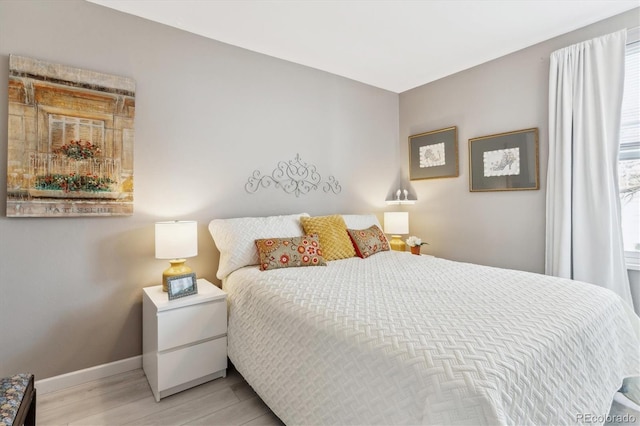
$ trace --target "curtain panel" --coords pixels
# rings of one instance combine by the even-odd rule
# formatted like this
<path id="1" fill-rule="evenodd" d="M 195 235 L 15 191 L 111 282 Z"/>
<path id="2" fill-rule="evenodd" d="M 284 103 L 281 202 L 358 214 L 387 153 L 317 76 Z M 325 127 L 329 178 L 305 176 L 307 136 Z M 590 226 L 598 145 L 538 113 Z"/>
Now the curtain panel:
<path id="1" fill-rule="evenodd" d="M 618 182 L 618 161 L 621 109 L 624 85 L 626 29 L 618 32 L 564 48 L 552 53 L 550 63 L 549 94 L 549 156 L 546 203 L 546 249 L 545 270 L 546 274 L 588 282 L 610 289 L 632 306 L 630 290 L 623 249 Z"/>

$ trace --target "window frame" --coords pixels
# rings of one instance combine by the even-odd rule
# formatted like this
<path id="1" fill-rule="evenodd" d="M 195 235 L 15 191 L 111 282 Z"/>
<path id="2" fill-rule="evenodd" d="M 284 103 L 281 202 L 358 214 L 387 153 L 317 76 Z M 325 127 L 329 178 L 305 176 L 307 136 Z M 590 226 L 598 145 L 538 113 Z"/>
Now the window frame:
<path id="1" fill-rule="evenodd" d="M 631 143 L 624 144 L 624 148 L 621 144 L 618 161 L 640 158 L 637 151 L 637 146 L 640 142 L 639 140 Z M 640 270 L 640 251 L 630 251 L 626 250 L 624 251 L 626 267 L 629 270 Z M 627 30 L 627 46 L 635 43 L 640 42 L 640 26 Z M 640 194 L 636 195 L 640 197 Z"/>

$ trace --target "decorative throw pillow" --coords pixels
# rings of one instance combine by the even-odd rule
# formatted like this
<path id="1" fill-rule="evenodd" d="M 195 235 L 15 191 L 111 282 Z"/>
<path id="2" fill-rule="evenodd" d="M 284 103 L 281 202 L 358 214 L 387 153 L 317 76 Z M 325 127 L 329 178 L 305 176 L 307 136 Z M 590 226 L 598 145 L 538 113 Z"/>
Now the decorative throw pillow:
<path id="1" fill-rule="evenodd" d="M 265 270 L 291 267 L 316 266 L 327 265 L 322 255 L 322 250 L 319 241 L 318 235 L 312 234 L 301 237 L 281 238 L 259 239 L 255 241 L 260 261 L 260 269 Z"/>
<path id="2" fill-rule="evenodd" d="M 382 230 L 378 226 L 374 225 L 368 228 L 360 230 L 348 229 L 347 231 L 353 243 L 357 255 L 362 258 L 366 258 L 376 253 L 383 251 L 389 251 L 389 244 Z"/>
<path id="3" fill-rule="evenodd" d="M 300 217 L 300 221 L 306 234 L 317 234 L 324 253 L 324 257 L 327 261 L 353 257 L 355 256 L 355 251 L 349 237 L 345 223 L 343 219 L 340 215 L 330 215 L 332 216 L 310 217 Z"/>

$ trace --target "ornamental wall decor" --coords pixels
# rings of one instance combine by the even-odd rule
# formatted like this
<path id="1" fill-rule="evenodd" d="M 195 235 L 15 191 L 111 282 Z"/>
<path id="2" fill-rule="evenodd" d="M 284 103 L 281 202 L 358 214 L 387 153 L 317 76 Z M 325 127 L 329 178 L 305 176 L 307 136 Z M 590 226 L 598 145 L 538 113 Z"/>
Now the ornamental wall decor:
<path id="1" fill-rule="evenodd" d="M 9 56 L 8 100 L 7 217 L 123 216 L 133 214 L 133 155 L 135 100 L 135 82 L 130 78 L 101 73 L 14 55 Z"/>
<path id="2" fill-rule="evenodd" d="M 492 191 L 539 190 L 539 162 L 538 129 L 532 128 L 523 130 L 509 132 L 469 139 L 469 155 L 470 163 L 469 186 L 471 192 Z"/>
<path id="3" fill-rule="evenodd" d="M 415 135 L 409 136 L 409 158 L 410 162 L 409 166 L 410 180 L 455 177 L 459 176 L 458 161 L 458 153 L 457 126 L 447 128 L 423 133 Z"/>
<path id="4" fill-rule="evenodd" d="M 329 176 L 324 182 L 315 165 L 311 165 L 302 161 L 299 154 L 296 154 L 295 160 L 283 161 L 278 162 L 276 168 L 268 175 L 263 175 L 259 170 L 255 170 L 245 185 L 245 190 L 250 194 L 254 193 L 261 188 L 267 188 L 272 185 L 276 188 L 281 188 L 286 194 L 293 194 L 297 197 L 308 193 L 312 190 L 317 190 L 321 185 L 323 191 L 326 193 L 332 192 L 336 194 L 340 193 L 342 188 L 334 176 Z"/>

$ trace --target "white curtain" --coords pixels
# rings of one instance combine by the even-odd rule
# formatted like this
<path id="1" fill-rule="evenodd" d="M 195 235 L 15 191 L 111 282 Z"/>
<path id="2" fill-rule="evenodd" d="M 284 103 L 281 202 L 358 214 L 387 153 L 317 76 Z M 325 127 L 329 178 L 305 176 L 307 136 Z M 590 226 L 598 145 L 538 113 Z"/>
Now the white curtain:
<path id="1" fill-rule="evenodd" d="M 623 248 L 618 189 L 618 159 L 621 109 L 624 85 L 624 73 L 626 29 L 553 52 L 551 56 L 549 90 L 549 154 L 546 214 L 546 251 L 545 270 L 547 274 L 593 283 L 614 291 L 627 303 L 632 304 Z"/>

